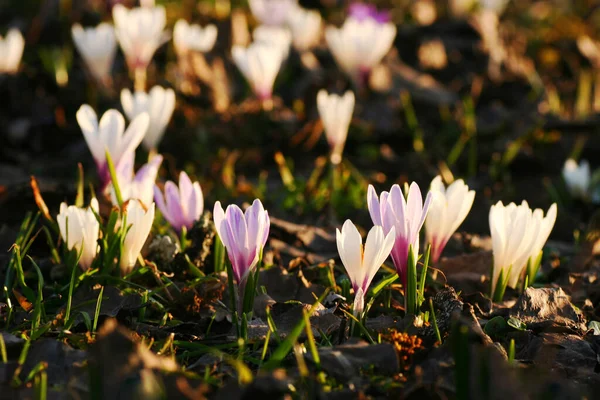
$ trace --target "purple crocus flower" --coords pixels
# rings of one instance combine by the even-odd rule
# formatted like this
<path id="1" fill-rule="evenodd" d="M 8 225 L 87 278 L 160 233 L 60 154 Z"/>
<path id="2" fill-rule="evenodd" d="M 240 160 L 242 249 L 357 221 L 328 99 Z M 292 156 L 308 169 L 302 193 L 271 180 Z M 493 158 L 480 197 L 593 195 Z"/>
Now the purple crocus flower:
<path id="1" fill-rule="evenodd" d="M 139 200 L 145 207 L 149 207 L 152 203 L 154 194 L 153 189 L 161 164 L 163 160 L 163 156 L 159 154 L 155 155 L 134 174 L 134 161 L 132 152 L 132 157 L 127 158 L 118 166 L 116 172 L 123 201 L 134 199 Z M 118 203 L 112 182 L 105 188 L 110 195 L 113 205 L 117 205 Z"/>
<path id="2" fill-rule="evenodd" d="M 349 16 L 361 22 L 368 19 L 372 19 L 381 24 L 385 23 L 390 21 L 390 17 L 389 12 L 385 11 L 378 11 L 376 6 L 371 4 L 359 3 L 354 3 L 349 6 L 348 11 Z"/>
<path id="3" fill-rule="evenodd" d="M 190 229 L 193 225 L 200 217 L 203 211 L 204 203 L 203 194 L 200 186 L 198 182 L 192 182 L 186 173 L 182 171 L 179 177 L 179 188 L 173 181 L 167 181 L 165 185 L 165 191 L 164 195 L 157 186 L 154 186 L 154 196 L 156 204 L 165 218 L 177 232 L 181 232 L 183 227 Z"/>
<path id="4" fill-rule="evenodd" d="M 398 184 L 393 185 L 389 193 L 384 190 L 378 198 L 373 186 L 369 184 L 368 193 L 368 208 L 374 225 L 382 226 L 385 234 L 391 231 L 392 227 L 395 227 L 396 239 L 391 255 L 398 274 L 406 288 L 409 245 L 412 245 L 415 258 L 419 250 L 419 233 L 427 215 L 432 196 L 431 191 L 427 196 L 424 204 L 419 186 L 413 182 L 410 187 L 406 201 Z"/>
<path id="5" fill-rule="evenodd" d="M 215 204 L 213 214 L 214 221 L 217 232 L 227 251 L 228 256 L 232 266 L 234 277 L 238 283 L 240 303 L 242 301 L 245 287 L 249 273 L 254 270 L 260 258 L 268 237 L 270 225 L 269 217 L 260 200 L 256 199 L 250 207 L 246 209 L 245 214 L 237 205 L 229 205 L 224 212 L 219 200 Z"/>

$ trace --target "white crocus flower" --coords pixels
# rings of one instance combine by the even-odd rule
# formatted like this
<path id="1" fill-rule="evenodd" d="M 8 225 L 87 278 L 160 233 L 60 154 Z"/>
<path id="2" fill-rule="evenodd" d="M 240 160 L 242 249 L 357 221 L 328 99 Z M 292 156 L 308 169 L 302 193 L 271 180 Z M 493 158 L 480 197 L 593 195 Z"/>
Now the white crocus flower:
<path id="1" fill-rule="evenodd" d="M 527 266 L 527 260 L 531 259 L 533 263 L 539 255 L 548 239 L 556 221 L 557 215 L 557 204 L 552 204 L 548 210 L 545 217 L 542 209 L 535 209 L 533 212 L 533 222 L 536 227 L 537 234 L 535 237 L 530 249 L 527 259 L 521 268 L 522 272 Z M 517 286 L 518 281 L 522 274 L 517 268 L 517 271 L 513 271 L 509 284 L 513 287 Z"/>
<path id="2" fill-rule="evenodd" d="M 122 50 L 125 55 L 130 71 L 141 70 L 145 70 L 148 66 L 154 54 L 159 47 L 168 40 L 169 36 L 164 30 L 166 25 L 166 13 L 164 7 L 160 6 L 156 7 L 140 7 L 129 9 L 119 3 L 113 7 L 113 17 L 115 25 L 115 33 Z"/>
<path id="3" fill-rule="evenodd" d="M 389 51 L 396 35 L 396 26 L 390 22 L 381 23 L 373 18 L 358 19 L 350 16 L 339 29 L 330 25 L 326 28 L 325 35 L 328 46 L 340 68 L 350 77 L 357 82 L 361 82 Z"/>
<path id="4" fill-rule="evenodd" d="M 13 28 L 8 31 L 7 35 L 3 39 L 0 35 L 0 74 L 14 74 L 18 71 L 20 62 L 23 54 L 25 43 L 23 36 L 19 30 Z"/>
<path id="5" fill-rule="evenodd" d="M 95 258 L 99 248 L 97 241 L 99 234 L 100 226 L 96 216 L 98 213 L 99 207 L 97 199 L 93 197 L 88 208 L 81 208 L 74 206 L 69 206 L 63 202 L 60 206 L 60 212 L 57 216 L 57 222 L 61 236 L 66 245 L 69 250 L 75 249 L 77 254 L 81 253 L 79 260 L 80 267 L 84 270 L 89 269 Z"/>
<path id="6" fill-rule="evenodd" d="M 116 52 L 116 48 L 117 44 L 113 26 L 107 23 L 102 23 L 95 27 L 82 28 L 78 23 L 72 26 L 72 35 L 75 45 L 92 75 L 99 81 L 104 83 L 110 81 L 111 70 Z"/>
<path id="7" fill-rule="evenodd" d="M 173 39 L 175 49 L 178 56 L 183 57 L 187 55 L 191 51 L 195 51 L 203 53 L 211 51 L 215 44 L 218 32 L 216 25 L 210 24 L 203 28 L 197 24 L 189 24 L 185 19 L 179 19 L 174 26 Z"/>
<path id="8" fill-rule="evenodd" d="M 353 311 L 355 316 L 359 316 L 363 312 L 365 297 L 371 282 L 379 269 L 383 263 L 389 256 L 395 241 L 395 228 L 392 228 L 386 236 L 382 227 L 378 226 L 372 227 L 367 236 L 366 242 L 363 248 L 362 237 L 355 226 L 349 219 L 342 225 L 342 230 L 336 229 L 336 240 L 339 255 L 353 286 L 355 297 Z"/>
<path id="9" fill-rule="evenodd" d="M 292 34 L 288 28 L 276 26 L 260 25 L 253 32 L 253 38 L 256 43 L 264 43 L 279 48 L 283 55 L 283 60 L 288 57 L 290 48 L 292 41 Z"/>
<path id="10" fill-rule="evenodd" d="M 348 91 L 342 96 L 334 94 L 329 94 L 324 90 L 320 90 L 317 96 L 317 106 L 324 128 L 328 143 L 331 149 L 331 162 L 335 165 L 339 164 L 342 159 L 342 155 L 353 113 L 355 104 L 355 97 L 353 92 Z"/>
<path id="11" fill-rule="evenodd" d="M 249 47 L 235 46 L 232 49 L 232 56 L 238 68 L 244 76 L 252 88 L 257 97 L 261 100 L 269 100 L 272 96 L 273 86 L 283 60 L 283 54 L 278 46 L 268 43 L 262 43 L 254 42 Z"/>
<path id="12" fill-rule="evenodd" d="M 124 206 L 125 220 L 125 224 L 127 231 L 123 244 L 123 248 L 120 259 L 120 268 L 124 276 L 132 270 L 141 251 L 149 235 L 154 220 L 155 210 L 155 204 L 151 203 L 147 209 L 137 200 L 131 200 Z"/>
<path id="13" fill-rule="evenodd" d="M 590 167 L 588 162 L 584 160 L 579 163 L 572 159 L 568 159 L 565 163 L 562 172 L 562 176 L 571 195 L 576 198 L 586 199 L 589 195 L 591 176 Z"/>
<path id="14" fill-rule="evenodd" d="M 318 44 L 320 40 L 322 27 L 322 18 L 320 12 L 313 10 L 308 10 L 298 6 L 293 8 L 288 15 L 287 22 L 292 34 L 293 44 L 296 50 L 300 51 L 300 52 L 309 50 Z"/>
<path id="15" fill-rule="evenodd" d="M 489 217 L 494 262 L 492 280 L 492 294 L 495 290 L 498 278 L 502 270 L 506 279 L 510 269 L 508 279 L 508 285 L 514 288 L 517 284 L 520 276 L 525 268 L 530 257 L 537 257 L 548 237 L 556 219 L 556 204 L 551 206 L 545 219 L 541 209 L 536 209 L 534 213 L 525 200 L 518 207 L 514 202 L 505 207 L 501 201 L 491 207 Z"/>
<path id="16" fill-rule="evenodd" d="M 253 15 L 260 24 L 280 26 L 285 24 L 289 12 L 297 6 L 297 0 L 249 0 L 250 9 Z"/>
<path id="17" fill-rule="evenodd" d="M 99 123 L 95 112 L 89 105 L 84 104 L 79 109 L 76 115 L 77 120 L 92 155 L 96 163 L 99 176 L 105 186 L 110 180 L 110 175 L 107 164 L 106 151 L 108 151 L 116 169 L 123 163 L 133 159 L 135 150 L 141 142 L 149 126 L 149 117 L 147 113 L 140 114 L 132 120 L 125 131 L 125 119 L 119 111 L 112 109 L 105 112 Z"/>
<path id="18" fill-rule="evenodd" d="M 143 139 L 143 145 L 148 151 L 156 149 L 164 135 L 166 129 L 169 123 L 175 108 L 175 92 L 171 88 L 166 89 L 159 86 L 154 86 L 149 93 L 138 91 L 133 94 L 127 89 L 123 89 L 121 93 L 121 103 L 124 111 L 129 120 L 133 120 L 139 115 L 146 113 L 150 116 L 150 121 L 148 129 Z"/>
<path id="19" fill-rule="evenodd" d="M 467 216 L 473 204 L 475 195 L 475 191 L 469 189 L 463 180 L 456 180 L 445 189 L 441 176 L 437 176 L 432 180 L 430 188 L 430 192 L 434 194 L 425 223 L 427 241 L 431 246 L 431 257 L 433 263 L 437 263 L 445 246 L 450 238 Z"/>

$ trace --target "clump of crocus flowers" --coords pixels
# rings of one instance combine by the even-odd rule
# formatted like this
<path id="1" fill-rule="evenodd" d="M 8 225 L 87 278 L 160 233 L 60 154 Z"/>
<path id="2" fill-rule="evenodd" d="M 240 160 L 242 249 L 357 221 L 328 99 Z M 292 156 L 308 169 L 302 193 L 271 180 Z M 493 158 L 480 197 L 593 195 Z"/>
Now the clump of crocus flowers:
<path id="1" fill-rule="evenodd" d="M 520 279 L 524 279 L 524 287 L 532 284 L 540 264 L 542 249 L 548 238 L 556 221 L 557 211 L 556 203 L 551 206 L 545 216 L 543 210 L 539 209 L 531 210 L 527 202 L 523 201 L 520 206 L 512 203 L 506 206 L 500 201 L 491 207 L 489 215 L 489 221 L 493 250 L 493 269 L 491 283 L 491 292 L 494 301 L 501 301 L 507 285 L 515 289 Z"/>

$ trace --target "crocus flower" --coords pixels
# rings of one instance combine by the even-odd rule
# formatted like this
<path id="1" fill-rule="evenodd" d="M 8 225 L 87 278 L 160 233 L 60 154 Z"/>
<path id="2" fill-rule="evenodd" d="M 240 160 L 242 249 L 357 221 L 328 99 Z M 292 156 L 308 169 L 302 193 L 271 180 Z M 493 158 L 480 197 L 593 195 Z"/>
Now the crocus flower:
<path id="1" fill-rule="evenodd" d="M 285 24 L 288 14 L 293 8 L 297 6 L 297 0 L 249 0 L 249 4 L 251 12 L 258 22 L 262 24 L 280 26 Z"/>
<path id="2" fill-rule="evenodd" d="M 364 247 L 363 246 L 360 234 L 355 226 L 350 220 L 346 220 L 342 227 L 342 230 L 336 229 L 336 239 L 338 251 L 340 257 L 353 286 L 355 297 L 353 311 L 355 316 L 359 316 L 362 312 L 364 307 L 365 296 L 372 280 L 383 263 L 390 254 L 395 241 L 395 230 L 394 226 L 386 235 L 381 225 L 372 227 L 368 234 Z"/>
<path id="3" fill-rule="evenodd" d="M 156 185 L 154 188 L 154 198 L 159 209 L 165 218 L 177 232 L 181 231 L 183 227 L 190 229 L 202 214 L 204 205 L 203 193 L 198 182 L 192 182 L 186 173 L 182 171 L 179 177 L 179 188 L 173 181 L 167 181 L 165 185 L 165 193 L 164 195 Z"/>
<path id="4" fill-rule="evenodd" d="M 289 29 L 285 27 L 276 26 L 260 25 L 253 32 L 253 38 L 256 43 L 264 43 L 279 48 L 282 54 L 284 60 L 288 57 L 290 48 L 292 41 L 292 35 Z"/>
<path id="5" fill-rule="evenodd" d="M 213 216 L 216 230 L 227 251 L 228 256 L 232 266 L 233 273 L 239 287 L 240 301 L 242 300 L 245 287 L 249 273 L 255 269 L 267 240 L 270 227 L 269 215 L 257 198 L 245 213 L 236 205 L 229 205 L 224 213 L 220 202 L 216 201 L 213 212 Z"/>
<path id="6" fill-rule="evenodd" d="M 131 199 L 137 199 L 146 207 L 153 203 L 154 187 L 160 166 L 163 160 L 163 156 L 159 154 L 152 156 L 149 162 L 141 167 L 134 175 L 133 159 L 127 161 L 116 171 L 117 173 L 122 199 L 124 202 Z M 113 205 L 118 205 L 118 203 L 112 182 L 107 189 L 109 192 Z"/>
<path id="7" fill-rule="evenodd" d="M 23 54 L 25 43 L 23 36 L 19 30 L 13 28 L 9 30 L 5 38 L 0 37 L 0 74 L 14 74 L 18 71 L 20 62 Z"/>
<path id="8" fill-rule="evenodd" d="M 298 6 L 293 8 L 288 15 L 287 22 L 292 34 L 294 48 L 300 52 L 309 50 L 318 44 L 320 40 L 322 27 L 322 18 L 320 12 L 313 10 L 308 10 Z"/>
<path id="9" fill-rule="evenodd" d="M 350 16 L 344 23 L 341 28 L 330 26 L 326 28 L 325 36 L 328 46 L 340 68 L 351 78 L 360 85 L 364 84 L 371 70 L 378 64 L 391 48 L 396 34 L 396 27 L 392 22 L 381 23 L 373 18 L 360 19 Z"/>
<path id="10" fill-rule="evenodd" d="M 126 115 L 131 121 L 139 115 L 146 113 L 150 116 L 150 123 L 142 142 L 147 151 L 156 150 L 163 136 L 171 118 L 175 107 L 175 92 L 171 88 L 166 89 L 159 86 L 154 86 L 149 93 L 141 91 L 137 91 L 133 94 L 127 89 L 121 90 L 121 104 Z"/>
<path id="11" fill-rule="evenodd" d="M 391 21 L 390 20 L 389 12 L 385 11 L 378 11 L 376 6 L 371 4 L 359 3 L 354 3 L 349 6 L 348 11 L 349 16 L 359 21 L 364 21 L 368 19 L 371 19 L 381 24 Z"/>
<path id="12" fill-rule="evenodd" d="M 76 115 L 79 125 L 97 166 L 98 173 L 104 187 L 110 180 L 105 151 L 108 151 L 117 170 L 125 162 L 133 162 L 134 152 L 142 140 L 148 128 L 149 122 L 149 116 L 145 113 L 139 115 L 133 119 L 125 131 L 125 120 L 121 113 L 116 110 L 112 109 L 104 113 L 99 123 L 95 112 L 89 105 L 84 104 L 79 109 Z"/>
<path id="13" fill-rule="evenodd" d="M 398 274 L 402 282 L 406 288 L 409 246 L 412 245 L 413 253 L 416 257 L 419 252 L 419 233 L 427 215 L 432 197 L 432 192 L 428 193 L 424 204 L 419 186 L 413 182 L 410 187 L 406 200 L 398 184 L 393 185 L 389 193 L 384 190 L 378 198 L 373 186 L 369 184 L 368 193 L 368 208 L 374 225 L 381 226 L 387 235 L 394 226 L 396 239 L 391 255 Z"/>
<path id="14" fill-rule="evenodd" d="M 331 150 L 331 162 L 335 165 L 340 163 L 355 105 L 355 98 L 353 92 L 347 91 L 342 97 L 335 94 L 329 94 L 324 90 L 320 90 L 317 96 L 317 106 Z"/>
<path id="15" fill-rule="evenodd" d="M 590 167 L 588 162 L 584 160 L 579 164 L 573 159 L 568 159 L 565 163 L 562 172 L 563 178 L 569 191 L 573 197 L 584 199 L 589 196 L 591 177 Z"/>
<path id="16" fill-rule="evenodd" d="M 508 285 L 514 288 L 527 264 L 529 257 L 537 257 L 548 237 L 556 220 L 557 210 L 555 203 L 551 206 L 545 218 L 541 209 L 531 210 L 527 202 L 523 201 L 518 207 L 514 202 L 505 207 L 501 201 L 491 207 L 489 217 L 494 262 L 492 278 L 492 293 L 494 293 L 500 273 L 503 269 L 506 275 L 510 271 Z"/>
<path id="17" fill-rule="evenodd" d="M 322 25 L 322 19 L 321 14 L 317 11 L 304 9 L 300 7 L 295 7 L 288 15 L 287 23 L 291 31 L 294 48 L 300 52 L 307 51 L 318 45 L 321 37 Z"/>
<path id="18" fill-rule="evenodd" d="M 116 52 L 116 48 L 117 44 L 113 26 L 107 23 L 102 23 L 95 27 L 82 28 L 78 23 L 72 26 L 72 36 L 76 47 L 92 75 L 100 82 L 104 83 L 110 81 L 111 70 Z"/>
<path id="19" fill-rule="evenodd" d="M 99 207 L 97 199 L 93 197 L 88 208 L 81 208 L 74 206 L 69 206 L 63 202 L 60 206 L 60 212 L 57 216 L 57 221 L 61 236 L 66 245 L 69 250 L 75 249 L 77 254 L 81 253 L 79 260 L 79 266 L 84 270 L 89 269 L 93 262 L 99 248 L 97 241 L 99 234 L 100 225 L 96 217 Z"/>
<path id="20" fill-rule="evenodd" d="M 197 24 L 189 24 L 185 19 L 179 19 L 174 26 L 173 39 L 175 50 L 178 56 L 183 57 L 187 55 L 191 51 L 195 51 L 203 53 L 209 52 L 214 47 L 217 37 L 218 30 L 216 26 L 212 24 L 207 25 L 203 28 Z"/>
<path id="21" fill-rule="evenodd" d="M 127 274 L 132 270 L 141 251 L 149 235 L 154 220 L 155 210 L 155 204 L 153 203 L 147 208 L 137 200 L 133 199 L 125 203 L 124 207 L 125 219 L 125 224 L 127 231 L 123 244 L 120 260 L 120 268 L 123 275 Z"/>
<path id="22" fill-rule="evenodd" d="M 169 36 L 164 30 L 166 23 L 166 15 L 164 7 L 160 6 L 154 7 L 137 7 L 130 10 L 118 3 L 113 9 L 113 17 L 115 24 L 115 31 L 117 39 L 125 56 L 130 71 L 141 70 L 145 70 L 148 66 L 154 54 L 159 47 L 168 40 Z"/>
<path id="23" fill-rule="evenodd" d="M 431 183 L 430 191 L 433 195 L 432 202 L 425 223 L 427 241 L 431 246 L 431 257 L 433 263 L 437 263 L 445 246 L 452 235 L 464 220 L 469 212 L 474 201 L 475 191 L 469 189 L 463 180 L 456 180 L 446 189 L 443 184 L 441 176 L 436 176 Z"/>
<path id="24" fill-rule="evenodd" d="M 261 100 L 267 100 L 271 99 L 275 79 L 280 69 L 284 55 L 279 47 L 270 43 L 264 43 L 254 42 L 249 47 L 235 46 L 232 49 L 233 60 L 252 88 L 257 97 Z"/>

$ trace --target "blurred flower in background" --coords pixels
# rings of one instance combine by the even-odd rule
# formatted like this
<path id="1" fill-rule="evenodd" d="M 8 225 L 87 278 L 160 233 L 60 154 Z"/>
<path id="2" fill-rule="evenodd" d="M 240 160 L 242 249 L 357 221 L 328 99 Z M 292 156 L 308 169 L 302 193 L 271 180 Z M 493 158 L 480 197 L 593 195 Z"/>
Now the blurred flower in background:
<path id="1" fill-rule="evenodd" d="M 260 24 L 280 26 L 284 25 L 287 19 L 288 14 L 297 4 L 297 0 L 249 0 L 250 9 L 254 17 Z"/>
<path id="2" fill-rule="evenodd" d="M 389 12 L 385 11 L 378 11 L 376 6 L 371 4 L 359 3 L 352 3 L 348 8 L 348 15 L 356 20 L 360 22 L 370 19 L 382 24 L 390 21 Z"/>
<path id="3" fill-rule="evenodd" d="M 132 120 L 125 131 L 125 119 L 119 111 L 112 109 L 105 112 L 99 123 L 95 112 L 89 105 L 85 104 L 78 109 L 76 117 L 90 151 L 96 163 L 98 174 L 104 188 L 110 181 L 110 174 L 107 163 L 106 152 L 109 153 L 116 169 L 124 168 L 127 162 L 133 164 L 136 149 L 141 142 L 149 126 L 149 117 L 147 113 L 140 114 Z"/>
<path id="4" fill-rule="evenodd" d="M 156 151 L 161 140 L 169 123 L 175 108 L 176 97 L 173 89 L 154 86 L 148 93 L 140 91 L 133 93 L 128 89 L 121 90 L 121 104 L 128 119 L 132 121 L 139 115 L 146 113 L 150 116 L 150 121 L 148 129 L 142 142 L 147 151 Z"/>
<path id="5" fill-rule="evenodd" d="M 323 124 L 325 132 L 331 151 L 330 159 L 332 164 L 336 165 L 340 163 L 342 159 L 342 155 L 345 144 L 355 105 L 355 97 L 353 92 L 348 91 L 342 96 L 334 94 L 329 94 L 324 90 L 320 90 L 317 96 L 317 108 Z"/>
<path id="6" fill-rule="evenodd" d="M 188 24 L 188 22 L 183 19 L 179 19 L 174 26 L 173 39 L 175 50 L 179 57 L 185 57 L 191 51 L 196 51 L 201 53 L 205 53 L 211 51 L 215 44 L 217 37 L 218 31 L 216 26 L 212 24 L 208 24 L 204 28 L 197 24 Z"/>
<path id="7" fill-rule="evenodd" d="M 106 84 L 111 81 L 111 70 L 116 52 L 116 48 L 117 44 L 113 26 L 107 23 L 102 23 L 95 27 L 88 27 L 84 29 L 81 25 L 77 24 L 73 25 L 72 30 L 72 36 L 76 47 L 93 77 L 101 83 Z"/>
<path id="8" fill-rule="evenodd" d="M 380 22 L 380 18 L 361 13 L 359 17 L 349 16 L 341 27 L 327 26 L 325 33 L 326 41 L 339 67 L 360 87 L 364 85 L 371 71 L 389 51 L 396 35 L 396 26 L 390 22 Z"/>
<path id="9" fill-rule="evenodd" d="M 569 191 L 572 197 L 582 199 L 587 199 L 590 194 L 591 175 L 590 166 L 586 160 L 582 160 L 579 164 L 573 159 L 567 159 L 562 170 L 562 176 Z"/>
<path id="10" fill-rule="evenodd" d="M 255 43 L 264 43 L 276 47 L 281 51 L 284 60 L 287 59 L 292 41 L 292 35 L 290 30 L 285 27 L 276 26 L 260 25 L 253 32 L 253 38 Z"/>
<path id="11" fill-rule="evenodd" d="M 321 36 L 322 26 L 322 18 L 319 12 L 314 10 L 308 10 L 299 6 L 297 7 L 293 7 L 288 14 L 287 23 L 291 31 L 294 48 L 300 52 L 307 51 L 319 44 Z"/>
<path id="12" fill-rule="evenodd" d="M 19 30 L 13 28 L 8 31 L 7 35 L 3 39 L 0 35 L 0 74 L 14 74 L 18 72 L 19 67 L 24 50 L 25 42 L 23 36 Z"/>
<path id="13" fill-rule="evenodd" d="M 115 33 L 122 50 L 125 55 L 130 72 L 134 72 L 137 70 L 146 70 L 154 54 L 159 47 L 169 39 L 168 33 L 164 31 L 166 24 L 166 13 L 164 7 L 160 6 L 154 7 L 140 7 L 129 9 L 118 3 L 113 9 L 113 17 L 115 25 Z"/>
<path id="14" fill-rule="evenodd" d="M 263 101 L 271 99 L 274 83 L 283 61 L 283 54 L 280 47 L 270 42 L 266 43 L 258 42 L 254 42 L 247 47 L 235 46 L 232 49 L 232 56 L 235 63 L 250 85 L 258 99 Z"/>

